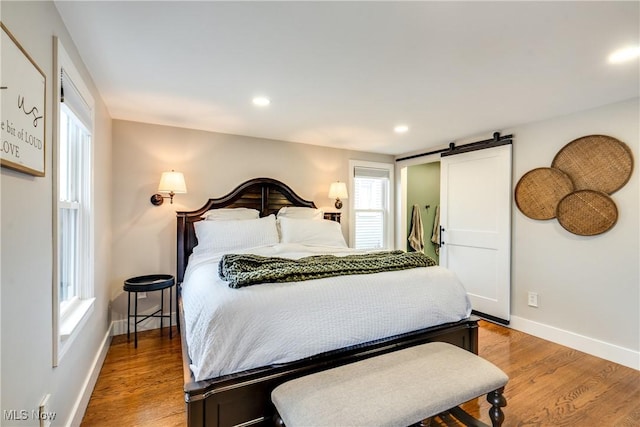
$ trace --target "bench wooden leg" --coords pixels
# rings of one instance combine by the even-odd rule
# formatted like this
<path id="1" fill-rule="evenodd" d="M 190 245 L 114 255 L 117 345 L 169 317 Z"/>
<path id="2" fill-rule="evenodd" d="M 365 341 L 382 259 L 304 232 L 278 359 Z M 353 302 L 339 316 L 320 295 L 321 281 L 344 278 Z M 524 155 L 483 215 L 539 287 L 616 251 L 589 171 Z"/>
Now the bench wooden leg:
<path id="1" fill-rule="evenodd" d="M 501 427 L 505 417 L 503 412 L 501 408 L 507 405 L 506 399 L 503 395 L 504 387 L 502 387 L 487 394 L 487 400 L 492 406 L 489 410 L 489 416 L 492 422 L 493 427 Z"/>
<path id="2" fill-rule="evenodd" d="M 277 410 L 276 410 L 272 418 L 273 424 L 276 427 L 285 427 L 284 421 L 282 419 L 280 415 Z"/>

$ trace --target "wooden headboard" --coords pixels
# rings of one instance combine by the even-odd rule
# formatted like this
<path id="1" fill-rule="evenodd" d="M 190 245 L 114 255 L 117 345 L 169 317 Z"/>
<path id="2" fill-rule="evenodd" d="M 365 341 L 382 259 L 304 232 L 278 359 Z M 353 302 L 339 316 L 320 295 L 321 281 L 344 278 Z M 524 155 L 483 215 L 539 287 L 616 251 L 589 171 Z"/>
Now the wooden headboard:
<path id="1" fill-rule="evenodd" d="M 259 210 L 262 217 L 276 212 L 284 206 L 295 206 L 316 208 L 315 202 L 306 200 L 297 195 L 289 186 L 277 180 L 269 178 L 254 178 L 241 184 L 228 194 L 219 198 L 211 198 L 201 208 L 194 211 L 177 211 L 177 283 L 182 283 L 188 259 L 197 243 L 194 227 L 195 222 L 202 220 L 202 215 L 210 209 L 243 207 Z"/>

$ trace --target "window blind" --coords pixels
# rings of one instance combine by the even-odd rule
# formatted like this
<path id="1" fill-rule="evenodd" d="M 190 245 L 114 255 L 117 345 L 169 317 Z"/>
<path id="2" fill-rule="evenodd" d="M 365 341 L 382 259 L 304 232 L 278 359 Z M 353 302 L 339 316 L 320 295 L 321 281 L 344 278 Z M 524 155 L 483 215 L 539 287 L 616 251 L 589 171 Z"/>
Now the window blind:
<path id="1" fill-rule="evenodd" d="M 363 167 L 354 167 L 354 174 L 355 247 L 363 249 L 381 249 L 385 247 L 387 205 L 389 180 L 389 170 L 383 169 Z"/>
<path id="2" fill-rule="evenodd" d="M 75 115 L 82 124 L 90 131 L 92 124 L 92 110 L 88 103 L 74 84 L 73 81 L 63 67 L 61 70 L 61 80 L 60 84 L 61 90 L 61 100 Z"/>
<path id="3" fill-rule="evenodd" d="M 376 168 L 356 166 L 354 169 L 354 177 L 367 177 L 383 179 L 384 178 L 389 179 L 389 170 L 387 169 Z"/>

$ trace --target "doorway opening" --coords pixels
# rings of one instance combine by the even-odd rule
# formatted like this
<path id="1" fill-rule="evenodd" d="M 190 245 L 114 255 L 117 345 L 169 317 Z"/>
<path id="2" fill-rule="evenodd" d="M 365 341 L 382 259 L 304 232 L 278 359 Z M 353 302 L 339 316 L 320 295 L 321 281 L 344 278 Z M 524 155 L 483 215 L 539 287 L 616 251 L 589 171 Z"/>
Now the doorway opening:
<path id="1" fill-rule="evenodd" d="M 439 263 L 439 251 L 436 244 L 432 242 L 434 224 L 437 222 L 436 211 L 440 205 L 440 153 L 401 161 L 396 164 L 399 179 L 398 190 L 399 197 L 397 206 L 399 217 L 396 233 L 396 248 L 413 252 L 408 239 L 411 231 L 413 206 L 418 205 L 420 211 L 423 227 L 424 253 Z"/>
<path id="2" fill-rule="evenodd" d="M 424 248 L 423 252 L 437 262 L 439 261 L 439 219 L 440 197 L 440 161 L 424 163 L 406 167 L 406 203 L 404 204 L 406 220 L 406 226 L 404 230 L 405 244 L 402 248 L 408 251 L 416 250 L 409 243 L 409 238 L 412 234 L 414 222 L 418 219 L 422 225 L 422 232 L 421 241 Z"/>

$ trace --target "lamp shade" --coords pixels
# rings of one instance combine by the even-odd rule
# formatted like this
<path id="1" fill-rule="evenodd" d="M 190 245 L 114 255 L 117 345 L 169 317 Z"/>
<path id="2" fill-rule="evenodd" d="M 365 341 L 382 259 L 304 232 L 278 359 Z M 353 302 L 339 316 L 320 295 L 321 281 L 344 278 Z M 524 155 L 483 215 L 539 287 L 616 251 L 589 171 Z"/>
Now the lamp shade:
<path id="1" fill-rule="evenodd" d="M 338 199 L 344 199 L 348 198 L 346 183 L 342 182 L 333 182 L 330 186 L 328 198 Z"/>
<path id="2" fill-rule="evenodd" d="M 158 192 L 182 194 L 187 193 L 186 182 L 185 184 L 184 175 L 180 172 L 171 171 L 169 172 L 163 172 L 161 176 L 160 182 L 158 188 Z"/>

